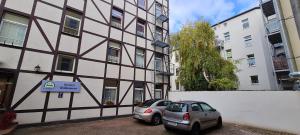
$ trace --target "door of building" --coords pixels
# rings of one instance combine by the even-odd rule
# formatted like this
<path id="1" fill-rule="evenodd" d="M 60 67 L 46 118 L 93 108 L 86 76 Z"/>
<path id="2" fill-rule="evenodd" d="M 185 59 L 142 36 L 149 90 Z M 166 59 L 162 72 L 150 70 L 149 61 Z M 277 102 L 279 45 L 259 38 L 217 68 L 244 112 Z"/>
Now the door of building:
<path id="1" fill-rule="evenodd" d="M 0 73 L 0 107 L 1 109 L 6 108 L 8 107 L 9 97 L 11 93 L 13 87 L 12 76 L 13 75 L 3 74 Z"/>

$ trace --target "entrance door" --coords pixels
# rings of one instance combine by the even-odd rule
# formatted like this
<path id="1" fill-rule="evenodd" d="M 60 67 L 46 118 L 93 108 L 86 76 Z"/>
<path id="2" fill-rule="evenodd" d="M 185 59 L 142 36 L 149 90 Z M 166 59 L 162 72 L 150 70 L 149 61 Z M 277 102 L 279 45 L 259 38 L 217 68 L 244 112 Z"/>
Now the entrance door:
<path id="1" fill-rule="evenodd" d="M 9 96 L 13 85 L 12 81 L 12 77 L 11 77 L 7 75 L 1 75 L 0 73 L 0 108 L 3 108 L 8 107 L 9 97 L 7 96 Z"/>

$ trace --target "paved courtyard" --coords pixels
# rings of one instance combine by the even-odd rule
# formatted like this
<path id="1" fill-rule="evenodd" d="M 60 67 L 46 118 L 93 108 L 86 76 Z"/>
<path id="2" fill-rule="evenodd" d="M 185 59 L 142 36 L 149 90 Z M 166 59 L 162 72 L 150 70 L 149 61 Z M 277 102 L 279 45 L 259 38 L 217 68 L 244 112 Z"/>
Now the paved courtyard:
<path id="1" fill-rule="evenodd" d="M 18 129 L 11 134 L 13 135 L 181 135 L 186 133 L 178 132 L 179 131 L 173 132 L 167 132 L 162 125 L 160 126 L 153 126 L 144 123 L 138 122 L 130 118 L 118 118 L 120 119 L 106 120 L 102 120 L 89 122 L 77 123 L 73 123 L 57 125 L 40 127 L 24 128 Z M 290 134 L 259 129 L 243 126 L 232 124 L 225 123 L 223 129 L 214 129 L 206 130 L 204 134 L 211 135 L 288 135 Z"/>

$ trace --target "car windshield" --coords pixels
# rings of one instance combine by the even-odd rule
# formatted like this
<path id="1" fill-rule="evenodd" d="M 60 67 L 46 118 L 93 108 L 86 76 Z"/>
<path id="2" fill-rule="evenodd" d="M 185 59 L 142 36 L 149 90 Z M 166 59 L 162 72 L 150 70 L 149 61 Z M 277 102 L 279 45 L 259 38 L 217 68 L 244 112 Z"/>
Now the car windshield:
<path id="1" fill-rule="evenodd" d="M 145 108 L 149 107 L 154 103 L 159 100 L 148 100 L 144 101 L 141 105 L 138 106 L 141 107 L 145 107 Z"/>
<path id="2" fill-rule="evenodd" d="M 169 106 L 167 106 L 166 110 L 173 112 L 187 112 L 187 105 L 183 103 L 174 103 L 170 104 Z"/>

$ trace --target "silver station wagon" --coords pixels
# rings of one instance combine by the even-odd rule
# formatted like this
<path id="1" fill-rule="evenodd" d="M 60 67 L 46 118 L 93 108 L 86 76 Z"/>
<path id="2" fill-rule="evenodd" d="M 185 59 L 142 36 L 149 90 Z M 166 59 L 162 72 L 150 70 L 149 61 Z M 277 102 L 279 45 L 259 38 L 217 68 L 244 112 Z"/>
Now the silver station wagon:
<path id="1" fill-rule="evenodd" d="M 181 130 L 188 131 L 193 135 L 197 135 L 201 133 L 200 131 L 207 128 L 216 127 L 221 128 L 222 126 L 222 118 L 219 112 L 206 103 L 205 102 L 191 101 L 183 101 L 179 102 L 174 102 L 165 109 L 163 117 L 163 123 L 166 130 L 177 129 Z"/>
<path id="2" fill-rule="evenodd" d="M 151 100 L 147 100 L 140 105 L 135 108 L 133 118 L 138 120 L 148 122 L 153 124 L 154 125 L 158 125 L 162 123 L 162 114 L 165 109 L 167 105 L 171 104 L 171 101 L 161 100 L 157 99 L 153 99 Z"/>

